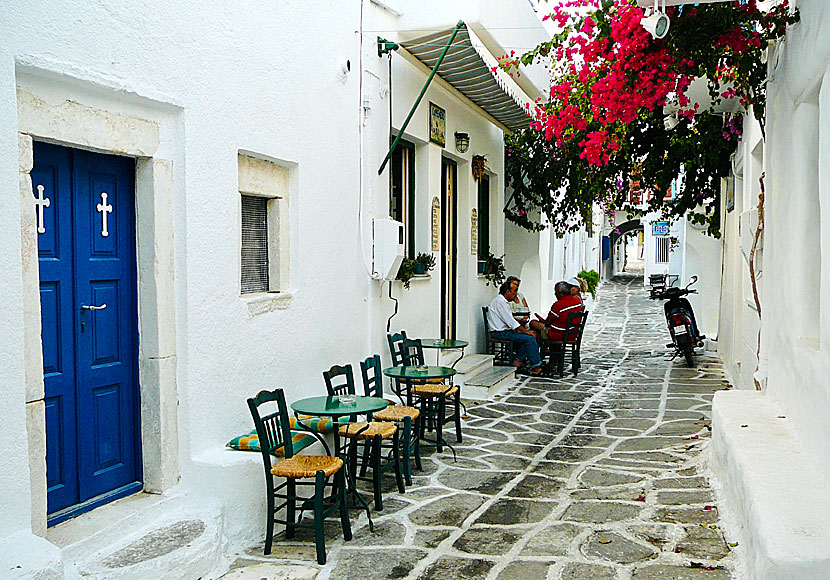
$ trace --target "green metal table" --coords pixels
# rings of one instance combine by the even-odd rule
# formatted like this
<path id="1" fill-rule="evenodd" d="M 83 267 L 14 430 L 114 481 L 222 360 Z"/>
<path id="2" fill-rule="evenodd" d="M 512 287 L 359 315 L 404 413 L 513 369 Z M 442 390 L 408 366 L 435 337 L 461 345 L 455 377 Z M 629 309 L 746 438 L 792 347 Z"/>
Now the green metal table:
<path id="1" fill-rule="evenodd" d="M 453 339 L 443 339 L 421 338 L 421 343 L 423 348 L 436 349 L 436 363 L 440 365 L 440 355 L 444 350 L 459 349 L 461 350 L 461 354 L 450 366 L 450 368 L 454 368 L 464 355 L 464 349 L 469 345 L 468 341 Z"/>
<path id="2" fill-rule="evenodd" d="M 383 373 L 394 380 L 396 394 L 401 398 L 401 384 L 405 385 L 407 405 L 411 406 L 413 403 L 412 386 L 413 381 L 422 382 L 428 379 L 450 379 L 450 384 L 457 371 L 451 367 L 435 366 L 398 366 L 384 369 Z M 432 441 L 421 437 L 422 441 L 435 445 L 439 453 L 444 445 L 449 447 L 455 458 L 456 452 L 452 445 L 442 437 L 442 428 L 436 427 L 436 440 Z M 437 405 L 436 424 L 443 426 L 445 402 L 445 397 L 441 396 Z M 427 418 L 422 415 L 422 435 L 428 422 Z M 431 403 L 426 402 L 427 407 L 421 409 L 423 414 Z"/>
<path id="3" fill-rule="evenodd" d="M 339 395 L 310 397 L 296 401 L 290 405 L 292 409 L 298 417 L 296 422 L 301 428 L 305 426 L 299 418 L 301 414 L 308 415 L 330 417 L 336 422 L 339 417 L 352 416 L 355 421 L 357 415 L 369 414 L 384 409 L 390 402 L 380 397 L 353 396 L 353 402 L 342 402 Z M 350 505 L 349 509 L 365 509 L 369 522 L 370 530 L 374 531 L 369 505 L 359 492 L 349 466 L 348 456 L 344 460 L 347 483 L 349 490 L 361 505 Z M 340 453 L 339 428 L 334 428 L 335 449 Z M 354 438 L 352 445 L 357 442 Z"/>
<path id="4" fill-rule="evenodd" d="M 457 372 L 454 368 L 439 366 L 397 366 L 387 368 L 383 370 L 384 375 L 396 380 L 395 384 L 398 386 L 395 389 L 397 396 L 402 397 L 400 389 L 401 382 L 406 385 L 406 397 L 407 405 L 412 406 L 412 395 L 411 386 L 413 381 L 422 381 L 428 379 L 443 379 L 453 377 Z"/>

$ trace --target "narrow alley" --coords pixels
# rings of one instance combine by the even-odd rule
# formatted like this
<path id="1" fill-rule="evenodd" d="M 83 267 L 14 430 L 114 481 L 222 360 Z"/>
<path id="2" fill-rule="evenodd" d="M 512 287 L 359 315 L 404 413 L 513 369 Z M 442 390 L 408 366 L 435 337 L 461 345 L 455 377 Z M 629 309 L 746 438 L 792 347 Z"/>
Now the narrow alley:
<path id="1" fill-rule="evenodd" d="M 601 287 L 586 329 L 582 372 L 562 379 L 521 378 L 494 402 L 469 405 L 463 444 L 457 445 L 457 463 L 450 452 L 428 455 L 405 495 L 390 495 L 383 512 L 375 513 L 376 532 L 370 534 L 364 514 L 356 522 L 354 540 L 344 543 L 334 520 L 329 525 L 330 562 L 321 569 L 314 564 L 314 547 L 310 537 L 289 542 L 279 537 L 272 556 L 263 557 L 260 545 L 241 557 L 224 579 L 263 578 L 371 579 L 376 578 L 444 579 L 691 580 L 718 580 L 737 577 L 739 564 L 721 530 L 718 509 L 708 483 L 704 452 L 709 443 L 712 393 L 726 386 L 716 357 L 699 355 L 696 369 L 688 369 L 682 359 L 669 361 L 665 346 L 668 338 L 659 302 L 649 300 L 640 277 L 622 275 Z"/>

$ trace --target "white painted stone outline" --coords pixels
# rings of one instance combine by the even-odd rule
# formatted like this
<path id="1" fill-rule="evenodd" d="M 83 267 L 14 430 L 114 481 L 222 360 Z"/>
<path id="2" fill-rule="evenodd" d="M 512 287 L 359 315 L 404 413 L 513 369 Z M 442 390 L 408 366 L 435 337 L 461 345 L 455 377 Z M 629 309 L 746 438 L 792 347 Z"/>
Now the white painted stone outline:
<path id="1" fill-rule="evenodd" d="M 36 139 L 78 148 L 133 157 L 136 161 L 136 221 L 140 344 L 139 359 L 139 387 L 141 391 L 141 433 L 145 492 L 160 493 L 174 486 L 180 478 L 178 431 L 178 410 L 173 220 L 172 201 L 174 190 L 172 161 L 155 157 L 159 144 L 159 123 L 84 105 L 71 86 L 48 71 L 19 66 L 17 92 L 20 163 L 20 188 L 21 208 L 30 208 L 33 191 L 30 173 L 33 165 L 32 140 Z M 46 536 L 45 406 L 43 385 L 36 214 L 29 210 L 21 211 L 23 268 L 24 354 L 26 374 L 27 427 L 31 477 L 32 527 L 35 534 Z M 52 94 L 56 88 L 66 90 L 66 99 L 60 102 L 38 98 L 41 89 Z M 88 84 L 87 88 L 105 99 L 115 98 L 109 88 Z M 168 118 L 174 106 L 156 103 L 160 119 Z"/>

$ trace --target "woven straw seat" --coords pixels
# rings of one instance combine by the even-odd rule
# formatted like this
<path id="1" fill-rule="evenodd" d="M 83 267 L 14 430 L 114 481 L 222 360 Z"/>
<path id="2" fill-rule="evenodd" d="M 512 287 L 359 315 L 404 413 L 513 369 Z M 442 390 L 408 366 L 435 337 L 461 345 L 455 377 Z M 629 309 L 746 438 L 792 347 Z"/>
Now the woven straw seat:
<path id="1" fill-rule="evenodd" d="M 373 418 L 378 421 L 383 421 L 398 422 L 403 421 L 404 417 L 409 417 L 413 421 L 420 416 L 420 411 L 414 407 L 402 405 L 390 405 L 384 409 L 373 414 Z"/>
<path id="2" fill-rule="evenodd" d="M 458 391 L 458 387 L 444 384 L 428 384 L 424 385 L 416 385 L 412 387 L 412 393 L 421 397 L 435 397 L 443 395 L 447 397 L 455 395 Z"/>
<path id="3" fill-rule="evenodd" d="M 368 429 L 361 431 L 367 424 L 365 421 L 342 426 L 340 427 L 339 432 L 341 436 L 350 438 L 355 437 L 362 440 L 372 440 L 376 435 L 380 435 L 382 439 L 387 439 L 392 437 L 397 431 L 397 427 L 393 424 L 388 422 L 373 421 L 368 423 Z"/>
<path id="4" fill-rule="evenodd" d="M 343 465 L 343 461 L 339 457 L 304 455 L 299 455 L 276 463 L 271 470 L 272 474 L 278 477 L 297 479 L 295 478 L 308 478 L 316 476 L 317 471 L 323 471 L 327 478 L 339 471 Z"/>

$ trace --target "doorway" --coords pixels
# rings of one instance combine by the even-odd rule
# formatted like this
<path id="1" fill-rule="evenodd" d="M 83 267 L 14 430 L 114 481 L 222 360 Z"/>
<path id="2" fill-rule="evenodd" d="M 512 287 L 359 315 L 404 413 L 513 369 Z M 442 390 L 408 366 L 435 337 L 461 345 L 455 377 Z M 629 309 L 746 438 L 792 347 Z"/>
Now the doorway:
<path id="1" fill-rule="evenodd" d="M 442 158 L 442 183 L 441 216 L 442 246 L 442 267 L 441 271 L 442 283 L 441 317 L 442 323 L 441 337 L 445 339 L 456 339 L 457 258 L 457 164 L 450 159 Z"/>
<path id="2" fill-rule="evenodd" d="M 34 166 L 31 170 L 37 226 L 46 425 L 47 502 L 48 525 L 53 525 L 89 510 L 142 489 L 139 407 L 135 210 L 135 161 L 131 158 L 99 154 L 38 142 L 34 144 Z"/>

